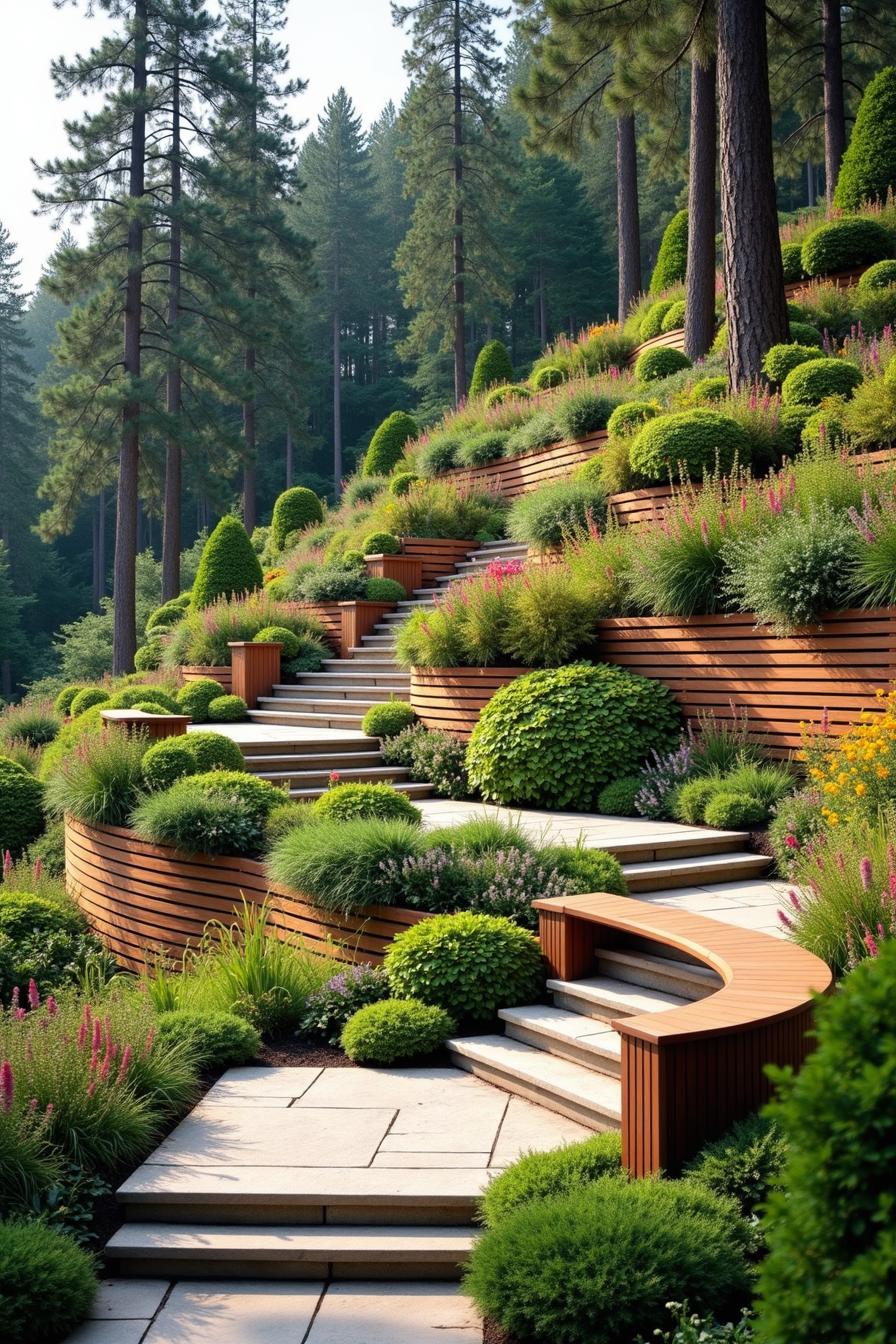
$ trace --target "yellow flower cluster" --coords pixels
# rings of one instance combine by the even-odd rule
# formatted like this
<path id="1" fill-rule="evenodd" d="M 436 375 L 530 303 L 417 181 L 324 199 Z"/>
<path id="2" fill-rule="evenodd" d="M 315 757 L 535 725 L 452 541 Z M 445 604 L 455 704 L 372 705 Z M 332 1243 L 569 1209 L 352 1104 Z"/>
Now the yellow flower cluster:
<path id="1" fill-rule="evenodd" d="M 877 691 L 881 705 L 879 710 L 865 710 L 851 727 L 840 736 L 809 730 L 802 724 L 804 743 L 802 757 L 807 763 L 807 774 L 823 796 L 822 814 L 830 826 L 834 826 L 860 815 L 874 815 L 881 806 L 896 799 L 896 688 L 887 693 Z"/>

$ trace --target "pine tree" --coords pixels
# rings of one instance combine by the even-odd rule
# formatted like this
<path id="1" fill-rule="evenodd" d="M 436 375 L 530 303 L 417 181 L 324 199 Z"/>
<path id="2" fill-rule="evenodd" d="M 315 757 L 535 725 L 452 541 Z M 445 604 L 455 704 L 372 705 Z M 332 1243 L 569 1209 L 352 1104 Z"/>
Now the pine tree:
<path id="1" fill-rule="evenodd" d="M 16 686 L 26 674 L 29 654 L 28 642 L 22 624 L 22 611 L 36 599 L 17 595 L 11 579 L 8 550 L 4 542 L 0 539 L 0 695 L 7 700 L 11 697 Z"/>
<path id="2" fill-rule="evenodd" d="M 33 396 L 33 374 L 28 361 L 30 343 L 24 325 L 27 297 L 22 290 L 19 279 L 20 262 L 16 259 L 16 248 L 7 229 L 0 223 L 0 478 L 4 482 L 0 500 L 0 539 L 10 548 L 15 520 L 29 516 L 31 509 L 31 497 L 35 484 L 33 465 L 33 456 L 36 439 L 36 409 Z"/>

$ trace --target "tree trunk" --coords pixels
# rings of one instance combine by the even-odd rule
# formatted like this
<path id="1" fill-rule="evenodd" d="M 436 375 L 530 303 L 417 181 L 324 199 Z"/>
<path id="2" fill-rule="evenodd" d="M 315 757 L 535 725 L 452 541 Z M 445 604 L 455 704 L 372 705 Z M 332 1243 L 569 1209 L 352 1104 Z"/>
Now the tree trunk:
<path id="1" fill-rule="evenodd" d="M 618 296 L 618 317 L 620 322 L 624 321 L 633 300 L 640 294 L 642 286 L 640 248 L 640 233 L 636 144 L 634 114 L 617 117 L 617 211 L 619 283 Z"/>
<path id="2" fill-rule="evenodd" d="M 338 277 L 335 283 L 336 308 L 334 307 L 332 340 L 333 346 L 333 463 L 335 496 L 338 501 L 341 489 L 343 467 L 342 462 L 341 368 L 341 334 L 340 315 L 338 309 Z"/>
<path id="3" fill-rule="evenodd" d="M 843 71 L 841 0 L 821 0 L 822 26 L 826 197 L 828 207 L 832 204 L 846 143 L 846 128 Z"/>
<path id="4" fill-rule="evenodd" d="M 759 379 L 763 355 L 771 345 L 788 341 L 788 326 L 775 195 L 764 0 L 718 0 L 718 79 L 720 110 L 720 164 L 729 379 L 733 389 Z"/>
<path id="5" fill-rule="evenodd" d="M 123 409 L 117 497 L 113 592 L 114 604 L 113 639 L 113 674 L 119 675 L 132 671 L 136 644 L 136 563 L 139 455 L 139 400 L 131 398 Z M 133 17 L 134 35 L 134 53 L 133 81 L 134 108 L 131 120 L 129 182 L 128 194 L 132 202 L 141 200 L 145 188 L 147 0 L 135 0 Z M 141 216 L 135 212 L 131 216 L 127 233 L 128 265 L 125 294 L 123 363 L 126 380 L 139 380 L 141 368 L 141 330 L 143 225 Z"/>
<path id="6" fill-rule="evenodd" d="M 685 350 L 692 360 L 703 358 L 712 344 L 715 331 L 715 231 L 716 121 L 716 62 L 712 60 L 704 67 L 695 56 L 691 66 L 691 104 L 689 153 L 688 242 L 686 280 Z"/>
<path id="7" fill-rule="evenodd" d="M 815 206 L 817 199 L 817 177 L 816 166 L 813 160 L 810 159 L 806 161 L 806 187 L 807 205 L 810 209 Z"/>
<path id="8" fill-rule="evenodd" d="M 166 602 L 178 596 L 180 591 L 180 575 L 182 484 L 182 456 L 178 428 L 169 431 L 166 446 L 162 549 L 162 601 Z M 180 152 L 181 148 L 179 46 L 175 43 L 175 64 L 172 81 L 172 123 L 170 185 L 171 201 L 168 320 L 169 339 L 177 340 L 181 282 L 181 226 L 180 211 L 182 192 Z M 181 362 L 176 356 L 169 359 L 166 377 L 166 412 L 176 426 L 180 423 L 182 392 Z"/>
<path id="9" fill-rule="evenodd" d="M 106 503 L 105 488 L 101 486 L 98 497 L 97 520 L 97 609 L 99 609 L 99 599 L 105 596 L 106 588 Z"/>
<path id="10" fill-rule="evenodd" d="M 454 336 L 454 368 L 455 404 L 459 405 L 465 397 L 467 388 L 465 340 L 465 287 L 464 214 L 462 201 L 463 181 L 462 65 L 461 60 L 461 23 L 460 0 L 454 0 L 453 121 L 454 166 L 453 175 L 455 200 L 454 205 L 453 266 Z"/>
<path id="11" fill-rule="evenodd" d="M 285 463 L 286 485 L 286 489 L 292 488 L 294 477 L 294 449 L 291 425 L 287 424 L 286 433 L 286 459 Z"/>
<path id="12" fill-rule="evenodd" d="M 244 368 L 253 386 L 243 404 L 243 433 L 245 450 L 243 477 L 243 519 L 246 530 L 251 534 L 256 524 L 256 439 L 256 398 L 254 388 L 256 364 L 256 349 L 251 345 L 244 351 Z M 251 63 L 251 87 L 253 95 L 250 117 L 250 156 L 252 187 L 251 211 L 254 216 L 256 208 L 257 187 L 255 179 L 255 169 L 258 151 L 258 123 L 256 95 L 258 87 L 258 0 L 252 0 Z M 254 285 L 250 282 L 248 293 L 250 308 L 254 305 L 255 295 Z"/>

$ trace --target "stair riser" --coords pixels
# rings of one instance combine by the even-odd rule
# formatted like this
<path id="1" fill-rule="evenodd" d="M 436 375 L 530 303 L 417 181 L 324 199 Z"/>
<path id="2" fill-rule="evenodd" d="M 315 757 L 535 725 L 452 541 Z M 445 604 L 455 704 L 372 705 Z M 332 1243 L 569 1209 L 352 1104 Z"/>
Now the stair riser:
<path id="1" fill-rule="evenodd" d="M 324 729 L 333 728 L 348 730 L 359 728 L 364 714 L 353 716 L 323 715 L 292 713 L 269 713 L 264 718 L 257 721 L 262 723 L 288 727 L 292 726 Z M 250 710 L 250 719 L 256 721 Z"/>
<path id="2" fill-rule="evenodd" d="M 406 1255 L 381 1261 L 361 1261 L 345 1263 L 326 1261 L 317 1262 L 293 1259 L 274 1260 L 269 1258 L 257 1259 L 242 1254 L 233 1258 L 207 1258 L 191 1256 L 158 1256 L 136 1257 L 119 1255 L 109 1261 L 113 1270 L 126 1276 L 176 1278 L 244 1280 L 325 1280 L 329 1278 L 341 1280 L 424 1280 L 457 1281 L 462 1277 L 463 1266 L 434 1257 L 410 1264 Z"/>
<path id="3" fill-rule="evenodd" d="M 264 778 L 277 787 L 286 784 L 294 788 L 306 788 L 319 787 L 324 790 L 328 789 L 331 773 L 340 773 L 337 765 L 332 771 L 307 771 L 300 768 L 273 773 L 265 773 Z M 341 782 L 348 783 L 389 783 L 396 785 L 407 780 L 408 772 L 406 768 L 397 767 L 379 772 L 367 771 L 345 777 Z"/>
<path id="4" fill-rule="evenodd" d="M 395 667 L 394 658 L 394 647 L 380 649 L 375 647 L 358 646 L 350 648 L 349 653 L 363 655 L 363 662 L 359 658 L 357 666 L 362 667 L 374 661 L 379 665 L 385 664 L 391 667 Z"/>
<path id="5" fill-rule="evenodd" d="M 620 1078 L 621 1068 L 619 1060 L 604 1056 L 592 1050 L 576 1045 L 574 1041 L 561 1040 L 551 1035 L 506 1022 L 505 1027 L 506 1036 L 597 1072 L 616 1078 Z"/>
<path id="6" fill-rule="evenodd" d="M 555 990 L 551 991 L 553 1006 L 608 1024 L 631 1014 L 622 1013 L 617 1007 L 605 1007 L 586 998 L 562 991 Z"/>
<path id="7" fill-rule="evenodd" d="M 374 770 L 380 766 L 381 759 L 378 753 L 359 753 L 342 756 L 337 754 L 330 756 L 319 754 L 312 758 L 296 754 L 279 753 L 277 757 L 272 754 L 272 758 L 245 759 L 246 771 L 255 774 L 282 770 L 293 772 L 310 770 L 321 771 Z"/>
<path id="8" fill-rule="evenodd" d="M 181 1204 L 166 1201 L 125 1203 L 125 1212 L 129 1220 L 144 1223 L 203 1224 L 214 1226 L 309 1226 L 325 1224 L 335 1226 L 443 1226 L 447 1227 L 470 1226 L 476 1222 L 476 1202 L 460 1198 L 450 1203 L 409 1202 L 385 1200 L 381 1203 L 347 1204 L 302 1204 L 285 1201 L 271 1202 L 264 1200 L 255 1203 L 238 1201 L 216 1203 L 197 1197 Z"/>
<path id="9" fill-rule="evenodd" d="M 398 695 L 404 694 L 410 690 L 410 676 L 406 673 L 395 674 L 372 671 L 369 676 L 365 675 L 352 675 L 348 677 L 337 672 L 318 675 L 312 678 L 306 675 L 301 678 L 295 686 L 291 686 L 285 693 L 289 694 L 298 689 L 316 688 L 321 691 L 338 688 L 343 689 L 354 684 L 381 688 L 387 692 L 393 692 Z"/>
<path id="10" fill-rule="evenodd" d="M 334 701 L 338 700 L 376 703 L 387 702 L 396 695 L 396 689 L 388 687 L 366 686 L 362 688 L 352 684 L 337 686 L 306 686 L 298 685 L 290 689 L 289 693 L 281 693 L 271 697 L 260 697 L 259 706 L 277 708 L 281 705 Z"/>
<path id="11" fill-rule="evenodd" d="M 597 1109 L 576 1104 L 544 1088 L 518 1078 L 511 1074 L 460 1054 L 452 1050 L 450 1054 L 455 1065 L 504 1090 L 509 1091 L 594 1130 L 617 1130 L 621 1127 L 619 1119 Z"/>
<path id="12" fill-rule="evenodd" d="M 616 979 L 635 986 L 669 992 L 694 1001 L 703 999 L 718 991 L 718 986 L 707 986 L 704 990 L 674 975 L 643 968 L 628 967 L 615 963 L 604 964 L 598 955 L 598 974 L 611 975 Z"/>
<path id="13" fill-rule="evenodd" d="M 648 873 L 636 876 L 625 875 L 631 894 L 666 890 L 676 888 L 697 886 L 701 887 L 748 878 L 758 879 L 768 866 L 770 860 L 750 864 L 726 863 L 722 857 L 718 866 L 708 866 L 695 870 L 667 871 L 660 867 L 655 875 Z"/>

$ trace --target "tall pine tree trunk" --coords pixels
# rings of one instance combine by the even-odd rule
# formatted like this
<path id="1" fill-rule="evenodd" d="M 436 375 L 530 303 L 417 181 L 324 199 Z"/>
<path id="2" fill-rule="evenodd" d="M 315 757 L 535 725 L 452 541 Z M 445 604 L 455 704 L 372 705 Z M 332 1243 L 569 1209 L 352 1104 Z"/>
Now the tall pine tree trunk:
<path id="1" fill-rule="evenodd" d="M 465 284 L 464 215 L 462 199 L 463 181 L 462 65 L 461 58 L 461 23 L 460 0 L 454 0 L 453 101 L 453 136 L 454 154 L 453 177 L 455 199 L 454 210 L 453 261 L 454 342 L 454 370 L 455 404 L 459 405 L 466 395 L 467 386 L 465 342 Z"/>
<path id="2" fill-rule="evenodd" d="M 180 593 L 180 575 L 182 484 L 182 456 L 178 428 L 169 429 L 166 445 L 162 551 L 162 599 L 165 603 Z M 182 197 L 179 46 L 175 43 L 175 66 L 172 79 L 172 126 L 170 180 L 171 202 L 168 317 L 169 338 L 176 341 L 180 307 L 182 230 L 180 211 Z M 182 375 L 180 359 L 175 356 L 170 358 L 166 375 L 166 411 L 175 426 L 179 426 L 182 396 Z"/>
<path id="3" fill-rule="evenodd" d="M 715 231 L 716 123 L 716 64 L 714 60 L 704 65 L 694 56 L 691 67 L 691 90 L 688 211 L 688 245 L 686 279 L 685 349 L 691 359 L 703 358 L 713 342 L 715 327 Z"/>
<path id="4" fill-rule="evenodd" d="M 764 0 L 718 0 L 718 79 L 720 110 L 720 165 L 729 380 L 733 388 L 753 382 L 760 374 L 763 355 L 771 345 L 788 340 L 788 325 L 776 207 Z"/>
<path id="5" fill-rule="evenodd" d="M 633 300 L 640 294 L 642 286 L 641 269 L 637 161 L 634 114 L 617 117 L 616 163 L 617 169 L 617 212 L 619 281 L 618 296 L 618 316 L 620 322 L 624 321 Z"/>
<path id="6" fill-rule="evenodd" d="M 287 424 L 286 433 L 285 476 L 286 476 L 285 485 L 286 489 L 292 488 L 294 477 L 294 448 L 292 430 L 291 425 Z"/>
<path id="7" fill-rule="evenodd" d="M 341 394 L 341 333 L 340 314 L 338 309 L 339 295 L 337 277 L 334 288 L 336 305 L 334 309 L 332 337 L 333 351 L 333 464 L 335 496 L 338 500 L 340 494 L 342 478 L 342 417 Z"/>
<path id="8" fill-rule="evenodd" d="M 244 369 L 250 381 L 250 390 L 243 404 L 244 467 L 243 472 L 243 519 L 246 530 L 251 534 L 256 525 L 256 497 L 257 493 L 256 460 L 257 439 L 256 428 L 256 397 L 254 386 L 257 357 L 254 345 L 250 345 L 244 351 Z M 252 214 L 257 209 L 257 185 L 255 179 L 255 167 L 258 151 L 258 123 L 256 98 L 258 87 L 258 0 L 252 0 L 251 68 L 250 157 L 252 180 Z M 255 287 L 250 283 L 248 294 L 250 309 L 250 321 L 255 321 L 254 305 L 255 297 Z"/>
<path id="9" fill-rule="evenodd" d="M 842 40 L 842 22 L 840 0 L 821 0 L 823 63 L 825 164 L 827 205 L 832 204 L 846 143 L 846 132 Z"/>
<path id="10" fill-rule="evenodd" d="M 118 675 L 132 671 L 136 645 L 136 553 L 137 545 L 140 402 L 132 396 L 123 409 L 116 510 L 116 527 L 113 588 L 114 608 L 113 635 L 113 673 Z M 147 0 L 135 0 L 133 15 L 134 45 L 133 87 L 134 107 L 131 119 L 129 184 L 128 193 L 132 205 L 143 197 L 145 185 L 147 55 Z M 141 372 L 141 321 L 143 246 L 144 227 L 141 214 L 133 209 L 127 231 L 128 266 L 125 295 L 123 358 L 125 379 L 138 380 Z"/>
<path id="11" fill-rule="evenodd" d="M 817 199 L 817 179 L 816 166 L 813 160 L 810 159 L 806 161 L 806 205 L 811 208 L 815 206 Z"/>

